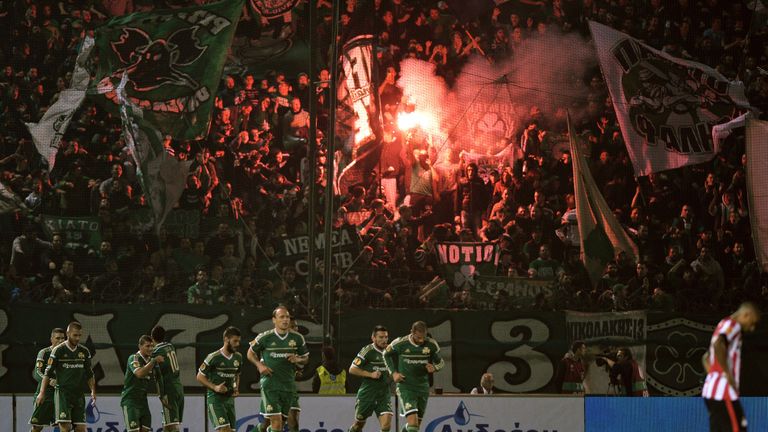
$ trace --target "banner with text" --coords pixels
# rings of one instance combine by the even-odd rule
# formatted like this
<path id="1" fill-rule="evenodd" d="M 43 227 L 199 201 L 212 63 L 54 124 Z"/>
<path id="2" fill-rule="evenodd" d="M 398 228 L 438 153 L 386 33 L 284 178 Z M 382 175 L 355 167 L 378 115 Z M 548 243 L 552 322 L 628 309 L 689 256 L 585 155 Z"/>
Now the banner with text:
<path id="1" fill-rule="evenodd" d="M 509 299 L 510 304 L 515 308 L 521 308 L 531 306 L 536 296 L 542 294 L 548 296 L 552 294 L 554 285 L 553 281 L 540 280 L 528 278 L 513 278 L 501 276 L 481 276 L 477 277 L 475 288 L 473 292 L 473 298 L 478 308 L 483 309 L 491 309 L 497 297 L 503 292 Z"/>
<path id="2" fill-rule="evenodd" d="M 495 276 L 499 258 L 499 249 L 496 243 L 443 242 L 437 244 L 435 250 L 441 274 L 451 288 L 475 290 L 478 276 Z"/>
<path id="3" fill-rule="evenodd" d="M 41 215 L 43 231 L 49 240 L 55 234 L 61 234 L 66 248 L 78 248 L 82 247 L 91 248 L 98 250 L 101 242 L 101 227 L 99 218 L 95 217 L 64 217 L 48 215 Z"/>
<path id="4" fill-rule="evenodd" d="M 307 261 L 308 253 L 311 243 L 308 235 L 297 236 L 284 238 L 280 239 L 280 253 L 279 258 L 283 266 L 294 267 L 297 274 L 303 276 L 308 273 L 308 265 Z M 342 269 L 348 268 L 356 257 L 360 249 L 360 245 L 359 236 L 353 227 L 344 227 L 340 229 L 332 231 L 332 249 L 334 264 Z M 325 243 L 324 234 L 317 234 L 314 245 L 317 251 L 322 251 Z"/>
<path id="5" fill-rule="evenodd" d="M 630 349 L 644 376 L 646 369 L 645 365 L 646 355 L 645 345 L 647 328 L 646 311 L 639 311 L 608 313 L 587 313 L 567 311 L 566 316 L 566 324 L 569 343 L 578 340 L 586 342 L 588 349 L 587 360 L 593 360 L 599 355 L 613 355 L 619 348 L 626 347 Z M 609 378 L 608 369 L 594 366 L 587 369 L 585 385 L 589 394 L 609 394 Z"/>

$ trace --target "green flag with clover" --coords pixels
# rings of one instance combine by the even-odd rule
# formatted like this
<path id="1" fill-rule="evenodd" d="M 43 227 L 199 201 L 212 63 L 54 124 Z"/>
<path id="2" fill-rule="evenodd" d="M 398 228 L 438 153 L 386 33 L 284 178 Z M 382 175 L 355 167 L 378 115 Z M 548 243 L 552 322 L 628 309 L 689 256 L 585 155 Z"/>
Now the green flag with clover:
<path id="1" fill-rule="evenodd" d="M 639 255 L 637 247 L 615 217 L 595 182 L 571 124 L 569 114 L 568 119 L 568 129 L 572 159 L 574 189 L 582 260 L 589 274 L 594 286 L 603 274 L 606 264 L 614 259 L 618 251 L 625 251 L 632 260 L 636 261 Z"/>
<path id="2" fill-rule="evenodd" d="M 114 18 L 96 30 L 95 41 L 99 61 L 91 93 L 97 93 L 107 109 L 115 113 L 120 111 L 116 87 L 125 73 L 132 78 L 125 90 L 128 100 L 143 110 L 145 120 L 156 129 L 177 139 L 202 139 L 207 134 L 215 97 L 228 51 L 244 4 L 244 0 L 226 0 L 215 3 L 178 9 L 135 13 Z"/>

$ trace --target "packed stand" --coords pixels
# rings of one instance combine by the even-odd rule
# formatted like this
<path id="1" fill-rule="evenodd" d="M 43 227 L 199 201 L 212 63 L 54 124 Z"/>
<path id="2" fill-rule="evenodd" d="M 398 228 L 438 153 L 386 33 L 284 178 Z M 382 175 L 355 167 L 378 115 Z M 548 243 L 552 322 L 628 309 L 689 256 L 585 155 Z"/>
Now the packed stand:
<path id="1" fill-rule="evenodd" d="M 3 252 L 0 305 L 12 302 L 84 303 L 161 303 L 220 304 L 270 307 L 283 302 L 311 315 L 322 295 L 319 287 L 308 287 L 301 267 L 285 259 L 285 240 L 307 234 L 309 170 L 317 170 L 317 205 L 322 209 L 327 141 L 319 132 L 317 167 L 307 163 L 310 97 L 319 100 L 319 125 L 327 125 L 330 100 L 328 54 L 319 53 L 322 68 L 317 76 L 288 76 L 278 70 L 256 77 L 245 68 L 224 74 L 208 139 L 200 141 L 179 141 L 166 137 L 164 148 L 178 159 L 193 161 L 178 210 L 200 215 L 194 232 L 161 231 L 159 235 L 133 219 L 148 207 L 117 120 L 88 99 L 65 133 L 52 172 L 47 171 L 23 123 L 37 121 L 68 83 L 81 39 L 112 15 L 185 3 L 177 0 L 124 2 L 125 9 L 113 5 L 118 2 L 36 1 L 3 2 L 0 24 L 3 40 L 0 81 L 2 92 L 0 159 L 4 200 L 17 207 L 0 215 L 0 237 Z M 429 179 L 431 155 L 407 136 L 392 136 L 406 151 L 370 174 L 335 202 L 334 228 L 355 233 L 356 252 L 351 260 L 334 261 L 336 309 L 395 307 L 478 308 L 471 289 L 451 289 L 438 276 L 434 245 L 446 241 L 497 241 L 501 252 L 497 275 L 551 281 L 551 294 L 539 295 L 521 305 L 500 291 L 486 308 L 596 311 L 648 309 L 667 311 L 728 310 L 745 298 L 766 304 L 768 286 L 754 257 L 746 195 L 743 137 L 732 137 L 713 162 L 635 179 L 602 76 L 596 66 L 582 80 L 590 92 L 572 110 L 580 134 L 588 138 L 592 172 L 607 201 L 640 249 L 640 263 L 619 254 L 594 288 L 580 259 L 570 154 L 553 152 L 552 144 L 567 132 L 563 117 L 530 106 L 530 119 L 507 142 L 523 154 L 515 164 L 490 173 L 487 183 L 474 166 L 459 159 L 453 172 Z M 707 63 L 728 77 L 744 81 L 752 105 L 766 112 L 768 98 L 766 26 L 752 21 L 752 13 L 738 1 L 602 1 L 596 0 L 506 1 L 470 24 L 461 24 L 442 1 L 376 0 L 374 4 L 379 76 L 384 77 L 377 91 L 385 114 L 397 117 L 402 93 L 396 82 L 400 62 L 406 57 L 430 61 L 450 86 L 470 56 L 484 56 L 493 63 L 513 58 L 520 46 L 544 33 L 577 33 L 588 38 L 587 20 L 603 22 L 674 55 Z M 265 23 L 250 7 L 242 18 L 236 44 L 250 44 L 263 32 L 306 35 L 309 4 L 319 8 L 319 38 L 330 42 L 330 1 L 303 2 L 290 17 Z M 49 216 L 99 221 L 97 241 L 87 245 L 67 234 L 71 227 L 44 230 Z M 401 197 L 409 196 L 408 202 L 386 202 L 380 179 L 395 179 Z M 347 0 L 341 18 L 343 36 L 354 18 L 355 0 Z M 340 170 L 350 157 L 336 144 Z M 313 222 L 323 227 L 322 214 Z M 310 80 L 320 83 L 312 92 Z"/>

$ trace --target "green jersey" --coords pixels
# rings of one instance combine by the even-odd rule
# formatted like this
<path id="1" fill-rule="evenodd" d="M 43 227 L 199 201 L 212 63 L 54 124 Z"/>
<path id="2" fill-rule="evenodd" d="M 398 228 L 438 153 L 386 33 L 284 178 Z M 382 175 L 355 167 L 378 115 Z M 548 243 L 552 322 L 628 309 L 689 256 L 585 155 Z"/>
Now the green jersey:
<path id="1" fill-rule="evenodd" d="M 171 344 L 167 342 L 162 342 L 156 345 L 152 353 L 152 358 L 163 355 L 165 361 L 162 363 L 157 363 L 155 367 L 156 371 L 156 378 L 158 385 L 160 396 L 164 396 L 170 393 L 177 395 L 183 394 L 183 387 L 180 380 L 179 373 L 179 364 L 175 347 Z"/>
<path id="2" fill-rule="evenodd" d="M 220 398 L 231 397 L 236 387 L 237 378 L 240 374 L 243 362 L 242 354 L 238 352 L 233 353 L 228 358 L 220 349 L 209 354 L 199 368 L 199 372 L 204 374 L 213 385 L 225 384 L 227 388 L 227 392 L 223 394 L 217 393 L 210 389 L 207 390 L 207 398 Z"/>
<path id="3" fill-rule="evenodd" d="M 37 387 L 35 393 L 35 398 L 39 393 L 40 389 L 50 355 L 52 351 L 53 347 L 49 346 L 40 350 L 37 355 L 35 365 L 33 372 L 33 378 L 38 382 Z M 46 398 L 53 398 L 53 392 L 46 392 Z"/>
<path id="4" fill-rule="evenodd" d="M 141 353 L 137 352 L 129 356 L 124 381 L 124 386 L 121 395 L 121 403 L 128 400 L 133 401 L 141 401 L 146 400 L 147 394 L 150 390 L 153 379 L 153 373 L 152 369 L 145 378 L 140 378 L 135 375 L 136 370 L 145 366 L 150 362 L 151 358 L 144 358 Z"/>
<path id="5" fill-rule="evenodd" d="M 304 338 L 300 333 L 289 330 L 283 337 L 273 329 L 258 335 L 251 344 L 251 349 L 272 372 L 269 376 L 262 375 L 260 382 L 262 389 L 280 391 L 296 392 L 295 379 L 296 366 L 287 360 L 288 356 L 293 354 L 302 357 L 308 356 L 308 352 Z"/>
<path id="6" fill-rule="evenodd" d="M 429 382 L 426 366 L 429 362 L 434 366 L 436 371 L 442 369 L 444 363 L 439 354 L 440 348 L 434 339 L 427 337 L 422 345 L 413 344 L 410 335 L 397 338 L 386 348 L 384 358 L 387 368 L 391 374 L 398 372 L 404 375 L 406 379 L 398 384 L 398 387 L 413 392 L 429 393 Z"/>
<path id="7" fill-rule="evenodd" d="M 380 351 L 374 344 L 369 344 L 361 349 L 353 361 L 352 367 L 358 368 L 368 372 L 372 372 L 377 371 L 381 372 L 381 378 L 375 379 L 364 377 L 358 391 L 358 398 L 369 397 L 377 398 L 384 394 L 389 394 L 390 377 L 384 359 L 384 351 Z"/>
<path id="8" fill-rule="evenodd" d="M 85 346 L 78 344 L 73 350 L 67 341 L 53 348 L 47 362 L 47 367 L 44 375 L 51 379 L 56 378 L 56 388 L 60 390 L 75 393 L 82 393 L 86 386 L 87 381 L 93 377 L 93 373 L 91 363 L 91 355 L 89 351 Z"/>

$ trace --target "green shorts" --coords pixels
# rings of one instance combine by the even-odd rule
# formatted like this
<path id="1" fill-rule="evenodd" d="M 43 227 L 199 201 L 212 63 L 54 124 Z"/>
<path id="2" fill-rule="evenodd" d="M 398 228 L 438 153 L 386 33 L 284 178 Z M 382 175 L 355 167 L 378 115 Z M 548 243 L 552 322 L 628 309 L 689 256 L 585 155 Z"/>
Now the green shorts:
<path id="1" fill-rule="evenodd" d="M 417 411 L 419 419 L 423 418 L 426 410 L 428 397 L 428 392 L 416 392 L 405 389 L 402 389 L 398 386 L 396 391 L 398 396 L 401 416 L 407 416 Z"/>
<path id="2" fill-rule="evenodd" d="M 33 403 L 34 407 L 32 415 L 29 421 L 30 426 L 44 427 L 52 425 L 55 423 L 55 416 L 54 397 L 55 389 L 50 389 L 46 394 L 43 401 L 40 406 L 35 405 L 34 400 Z M 36 393 L 35 398 L 36 400 L 37 395 Z"/>
<path id="3" fill-rule="evenodd" d="M 127 400 L 121 401 L 121 405 L 127 431 L 130 432 L 138 431 L 143 428 L 147 430 L 151 430 L 151 413 L 146 398 L 142 401 Z"/>
<path id="4" fill-rule="evenodd" d="M 377 418 L 387 414 L 392 416 L 394 413 L 391 404 L 391 398 L 389 394 L 385 394 L 378 397 L 357 397 L 355 404 L 355 419 L 362 422 L 375 413 Z"/>
<path id="5" fill-rule="evenodd" d="M 225 398 L 209 397 L 207 405 L 208 414 L 215 430 L 230 426 L 231 429 L 235 429 L 237 424 L 237 418 L 235 414 L 235 406 L 234 399 L 230 397 Z"/>
<path id="6" fill-rule="evenodd" d="M 86 425 L 85 404 L 85 398 L 83 392 L 70 392 L 56 388 L 54 395 L 54 403 L 55 423 L 71 423 L 75 425 Z"/>
<path id="7" fill-rule="evenodd" d="M 294 391 L 292 401 L 290 406 L 290 410 L 298 411 L 300 412 L 301 410 L 298 393 Z"/>
<path id="8" fill-rule="evenodd" d="M 184 401 L 184 397 L 183 393 L 172 392 L 162 397 L 167 398 L 167 406 L 163 403 L 163 426 L 167 426 L 179 424 L 183 421 Z"/>
<path id="9" fill-rule="evenodd" d="M 260 413 L 265 417 L 270 417 L 280 414 L 286 418 L 294 402 L 298 405 L 298 395 L 292 391 L 269 390 L 261 389 L 261 396 Z"/>

